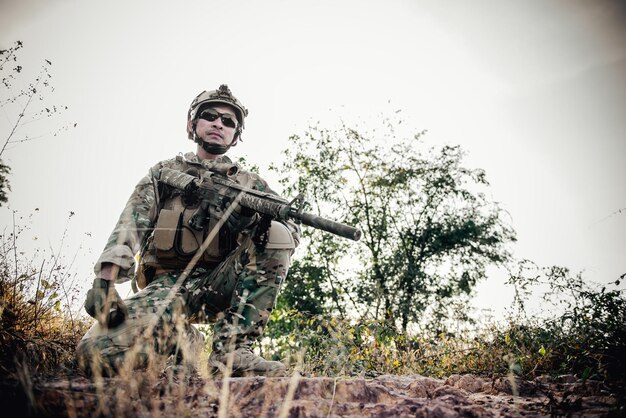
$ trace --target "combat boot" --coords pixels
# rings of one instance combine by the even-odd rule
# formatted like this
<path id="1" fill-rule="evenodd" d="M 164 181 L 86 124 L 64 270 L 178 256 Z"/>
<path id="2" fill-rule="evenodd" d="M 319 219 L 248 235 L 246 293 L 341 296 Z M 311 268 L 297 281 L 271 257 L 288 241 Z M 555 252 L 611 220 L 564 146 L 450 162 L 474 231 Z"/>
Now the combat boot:
<path id="1" fill-rule="evenodd" d="M 286 368 L 284 364 L 278 361 L 268 361 L 259 356 L 255 355 L 250 348 L 244 347 L 239 347 L 234 352 L 226 353 L 215 351 L 211 353 L 208 361 L 209 365 L 209 372 L 212 374 L 224 374 L 228 366 L 229 357 L 233 355 L 231 376 L 235 377 L 256 376 L 284 376 Z"/>

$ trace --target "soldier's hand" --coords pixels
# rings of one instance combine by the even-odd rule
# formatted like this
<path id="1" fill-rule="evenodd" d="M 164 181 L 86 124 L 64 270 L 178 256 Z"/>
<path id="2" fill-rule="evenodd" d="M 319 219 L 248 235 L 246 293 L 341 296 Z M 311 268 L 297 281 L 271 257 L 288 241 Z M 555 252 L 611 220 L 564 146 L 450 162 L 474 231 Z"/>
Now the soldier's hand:
<path id="1" fill-rule="evenodd" d="M 260 215 L 256 212 L 248 208 L 239 206 L 234 210 L 233 210 L 226 222 L 227 226 L 232 233 L 238 233 L 244 230 L 251 228 L 258 223 L 260 219 Z"/>
<path id="2" fill-rule="evenodd" d="M 115 289 L 113 281 L 98 278 L 94 280 L 93 286 L 88 292 L 84 305 L 85 309 L 89 315 L 98 320 L 101 325 L 108 328 L 113 328 L 119 325 L 124 321 L 128 314 L 128 310 L 123 301 Z"/>

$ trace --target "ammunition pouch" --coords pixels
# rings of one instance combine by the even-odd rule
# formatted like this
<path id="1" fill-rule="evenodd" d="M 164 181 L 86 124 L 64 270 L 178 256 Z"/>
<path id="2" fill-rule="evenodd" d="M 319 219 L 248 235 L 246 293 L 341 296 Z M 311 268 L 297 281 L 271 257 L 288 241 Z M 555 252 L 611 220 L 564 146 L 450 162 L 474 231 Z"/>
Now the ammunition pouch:
<path id="1" fill-rule="evenodd" d="M 189 225 L 189 221 L 200 208 L 197 202 L 191 205 L 185 202 L 184 196 L 180 194 L 174 194 L 164 202 L 163 208 L 159 212 L 152 235 L 148 238 L 141 255 L 136 280 L 139 289 L 145 287 L 153 278 L 157 270 L 183 270 L 199 250 L 207 237 L 211 238 L 196 265 L 200 267 L 208 267 L 213 266 L 222 261 L 234 248 L 236 244 L 236 237 L 225 227 L 215 230 L 219 221 L 219 216 L 222 212 L 213 207 L 209 208 L 209 218 L 203 230 L 195 230 Z"/>

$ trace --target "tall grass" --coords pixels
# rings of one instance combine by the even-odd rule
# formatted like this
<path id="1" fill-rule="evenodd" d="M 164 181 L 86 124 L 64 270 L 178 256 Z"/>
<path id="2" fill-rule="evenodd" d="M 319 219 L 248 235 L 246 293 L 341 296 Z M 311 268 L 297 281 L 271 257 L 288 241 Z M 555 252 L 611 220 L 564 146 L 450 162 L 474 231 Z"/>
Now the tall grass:
<path id="1" fill-rule="evenodd" d="M 515 309 L 500 323 L 465 324 L 465 328 L 422 327 L 424 331 L 410 335 L 401 333 L 386 323 L 373 320 L 340 319 L 331 315 L 310 315 L 292 310 L 274 309 L 265 337 L 256 345 L 257 352 L 267 358 L 286 362 L 291 376 L 278 415 L 286 416 L 301 376 L 350 377 L 374 377 L 385 374 L 443 377 L 467 373 L 489 376 L 514 375 L 528 379 L 543 375 L 573 374 L 583 379 L 598 379 L 610 383 L 624 384 L 626 368 L 622 353 L 626 351 L 626 302 L 618 280 L 611 286 L 593 286 L 581 277 L 561 268 L 537 269 L 530 273 L 532 265 L 526 261 L 522 266 L 525 274 L 511 274 L 510 285 L 516 288 Z M 59 379 L 76 376 L 77 366 L 74 356 L 76 345 L 93 321 L 80 312 L 82 298 L 80 281 L 70 273 L 71 263 L 65 263 L 58 253 L 27 254 L 20 249 L 22 228 L 16 224 L 0 236 L 0 377 L 18 382 L 24 393 L 22 401 L 34 408 L 40 403 L 33 388 L 40 379 Z M 236 409 L 236 396 L 230 392 L 228 370 L 217 380 L 208 375 L 206 364 L 211 344 L 205 344 L 205 350 L 184 365 L 175 365 L 175 358 L 164 359 L 155 353 L 149 357 L 147 370 L 137 371 L 130 366 L 121 368 L 113 385 L 96 370 L 85 390 L 94 396 L 91 401 L 80 400 L 70 394 L 56 401 L 59 415 L 81 416 L 84 408 L 101 415 L 137 415 L 166 410 L 180 416 L 191 415 L 200 398 L 212 402 L 217 416 L 231 416 Z M 545 305 L 558 315 L 535 316 L 528 312 L 527 301 L 540 296 Z M 530 290 L 544 288 L 544 295 L 538 296 Z M 185 351 L 186 344 L 181 340 L 180 347 Z"/>
<path id="2" fill-rule="evenodd" d="M 27 228 L 19 223 L 14 212 L 13 224 L 9 230 L 5 229 L 0 237 L 0 372 L 6 377 L 58 375 L 62 371 L 72 370 L 74 348 L 81 335 L 86 331 L 88 323 L 83 316 L 78 313 L 79 299 L 77 278 L 71 274 L 71 262 L 67 265 L 64 258 L 58 253 L 34 250 L 34 254 L 28 254 L 19 247 Z"/>

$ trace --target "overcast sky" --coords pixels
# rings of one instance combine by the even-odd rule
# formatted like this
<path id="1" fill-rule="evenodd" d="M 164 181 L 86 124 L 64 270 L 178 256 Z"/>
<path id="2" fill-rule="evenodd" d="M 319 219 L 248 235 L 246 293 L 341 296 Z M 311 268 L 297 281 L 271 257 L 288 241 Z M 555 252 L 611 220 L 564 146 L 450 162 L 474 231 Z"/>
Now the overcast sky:
<path id="1" fill-rule="evenodd" d="M 266 169 L 284 147 L 289 134 L 301 133 L 311 120 L 331 125 L 337 116 L 373 127 L 380 112 L 401 109 L 407 123 L 416 132 L 427 128 L 431 144 L 459 144 L 468 152 L 467 165 L 486 169 L 493 197 L 507 210 L 518 233 L 515 255 L 545 265 L 561 265 L 584 271 L 588 279 L 608 283 L 626 271 L 626 3 L 622 1 L 537 0 L 511 1 L 184 1 L 67 1 L 0 0 L 0 47 L 4 49 L 21 39 L 22 84 L 37 72 L 44 59 L 50 59 L 54 92 L 46 96 L 46 104 L 64 104 L 70 108 L 58 118 L 22 126 L 15 138 L 53 132 L 66 123 L 79 123 L 74 129 L 12 146 L 1 157 L 12 167 L 10 207 L 0 209 L 1 225 L 11 226 L 11 209 L 24 217 L 39 208 L 32 221 L 37 245 L 58 247 L 70 211 L 75 213 L 70 222 L 63 252 L 70 258 L 79 253 L 74 269 L 90 283 L 90 271 L 135 183 L 155 162 L 195 148 L 185 135 L 186 110 L 197 93 L 226 82 L 250 111 L 242 144 L 233 149 L 232 156 L 246 156 L 262 167 L 262 174 L 272 180 Z M 496 275 L 479 287 L 478 306 L 500 310 L 510 303 L 511 292 L 502 287 L 502 275 Z M 0 108 L 0 132 L 5 139 L 20 113 L 14 106 Z M 9 92 L 2 90 L 3 99 L 17 91 L 18 84 Z"/>

